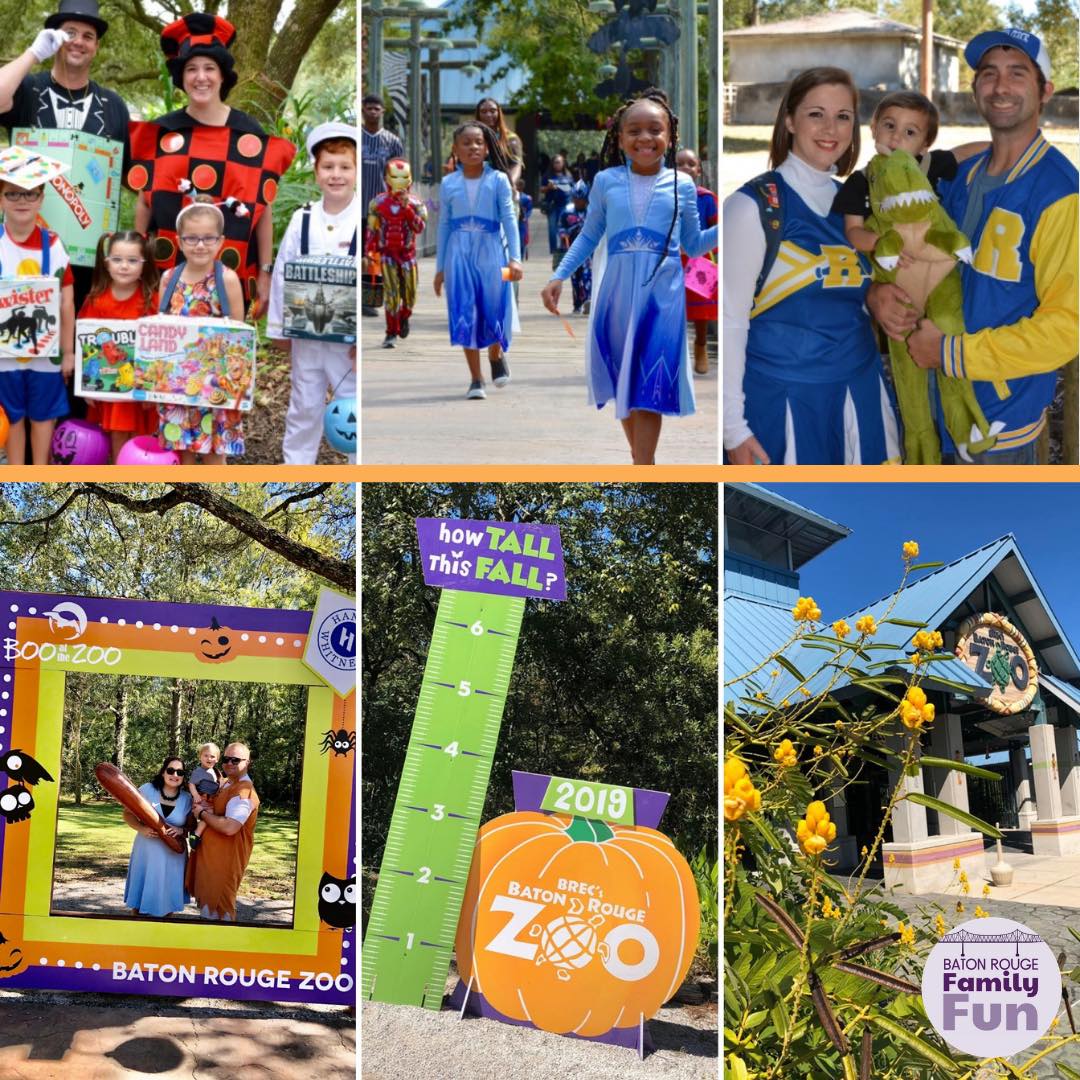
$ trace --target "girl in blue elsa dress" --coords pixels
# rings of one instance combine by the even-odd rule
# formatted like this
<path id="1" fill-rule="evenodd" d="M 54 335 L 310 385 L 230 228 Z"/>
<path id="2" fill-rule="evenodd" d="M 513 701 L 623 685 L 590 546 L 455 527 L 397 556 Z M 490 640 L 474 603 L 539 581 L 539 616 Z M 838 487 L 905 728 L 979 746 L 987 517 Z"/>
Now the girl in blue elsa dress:
<path id="1" fill-rule="evenodd" d="M 516 314 L 511 283 L 522 278 L 517 219 L 505 160 L 494 132 L 479 121 L 468 121 L 454 130 L 453 153 L 458 163 L 455 171 L 442 180 L 434 287 L 437 297 L 446 283 L 451 343 L 463 347 L 471 377 L 466 399 L 486 398 L 479 351 L 487 347 L 493 383 L 499 389 L 511 380 L 505 353 L 510 345 Z"/>
<path id="2" fill-rule="evenodd" d="M 680 248 L 693 257 L 717 246 L 717 226 L 700 231 L 694 181 L 674 169 L 679 125 L 662 92 L 651 87 L 617 109 L 601 150 L 601 168 L 591 189 L 586 224 L 541 294 L 545 308 L 557 315 L 562 283 L 593 254 L 593 299 L 587 347 L 587 376 L 590 401 L 601 407 L 612 398 L 636 464 L 654 464 L 663 415 L 692 415 L 694 400 L 686 338 L 684 275 L 679 255 Z"/>

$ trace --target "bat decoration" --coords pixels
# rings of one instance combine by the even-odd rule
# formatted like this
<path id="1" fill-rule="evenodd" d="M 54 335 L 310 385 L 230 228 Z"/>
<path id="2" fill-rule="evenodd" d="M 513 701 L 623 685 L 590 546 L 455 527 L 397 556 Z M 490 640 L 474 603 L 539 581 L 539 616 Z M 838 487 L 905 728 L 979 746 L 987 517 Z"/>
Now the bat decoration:
<path id="1" fill-rule="evenodd" d="M 346 929 L 355 926 L 356 916 L 355 874 L 347 879 L 338 878 L 324 872 L 319 885 L 319 897 L 318 910 L 321 921 L 336 929 Z"/>
<path id="2" fill-rule="evenodd" d="M 44 780 L 54 783 L 54 778 L 30 755 L 21 750 L 13 749 L 0 756 L 0 771 L 6 772 L 11 780 L 24 784 L 34 785 Z"/>
<path id="3" fill-rule="evenodd" d="M 10 824 L 28 820 L 35 805 L 33 797 L 27 788 L 20 784 L 11 786 L 0 793 L 0 816 Z"/>
<path id="4" fill-rule="evenodd" d="M 355 733 L 342 729 L 337 731 L 329 731 L 324 734 L 321 752 L 323 755 L 332 749 L 335 756 L 347 756 L 350 751 L 355 750 L 356 740 Z"/>

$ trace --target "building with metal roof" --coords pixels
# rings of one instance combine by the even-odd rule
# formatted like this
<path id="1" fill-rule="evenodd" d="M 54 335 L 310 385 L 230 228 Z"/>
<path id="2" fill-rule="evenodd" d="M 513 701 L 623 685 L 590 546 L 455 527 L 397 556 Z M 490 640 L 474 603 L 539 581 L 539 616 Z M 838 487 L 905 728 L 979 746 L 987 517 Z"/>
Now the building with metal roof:
<path id="1" fill-rule="evenodd" d="M 912 623 L 941 631 L 948 659 L 930 663 L 920 683 L 936 707 L 936 721 L 923 739 L 926 754 L 951 760 L 1002 758 L 1000 785 L 953 770 L 926 768 L 908 779 L 867 766 L 861 783 L 828 801 L 839 833 L 834 855 L 839 867 L 853 865 L 856 852 L 875 835 L 883 817 L 881 794 L 898 783 L 1030 837 L 1035 854 L 1080 853 L 1080 754 L 1077 737 L 1080 708 L 1080 660 L 1012 534 L 1006 534 L 951 562 L 920 575 L 913 571 L 899 588 L 843 616 L 850 626 L 866 614 L 878 620 L 873 644 L 899 646 L 886 672 L 910 675 Z M 747 483 L 725 485 L 724 703 L 744 712 L 763 709 L 756 695 L 767 686 L 769 700 L 779 703 L 803 689 L 813 696 L 826 691 L 839 700 L 856 704 L 869 699 L 861 668 L 848 668 L 797 631 L 791 612 L 799 596 L 799 567 L 848 535 L 850 530 L 776 494 Z M 895 808 L 884 848 L 886 884 L 903 884 L 915 892 L 938 891 L 952 878 L 954 858 L 981 874 L 984 840 L 960 821 L 904 799 Z M 787 663 L 774 678 L 761 666 L 769 656 L 780 654 Z"/>

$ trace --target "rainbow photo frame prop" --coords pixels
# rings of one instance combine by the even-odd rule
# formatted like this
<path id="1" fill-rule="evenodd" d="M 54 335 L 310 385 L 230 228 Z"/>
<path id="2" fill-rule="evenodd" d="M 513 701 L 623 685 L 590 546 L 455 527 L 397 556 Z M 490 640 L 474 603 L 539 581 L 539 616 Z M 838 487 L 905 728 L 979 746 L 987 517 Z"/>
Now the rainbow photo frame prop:
<path id="1" fill-rule="evenodd" d="M 354 691 L 342 698 L 302 661 L 313 616 L 311 612 L 8 592 L 0 591 L 0 769 L 9 750 L 20 749 L 55 779 L 34 784 L 29 815 L 17 808 L 0 818 L 0 987 L 354 1004 L 359 955 L 355 927 L 335 929 L 320 920 L 319 903 L 324 874 L 339 880 L 356 877 L 355 751 L 328 750 L 326 732 L 356 733 Z M 304 735 L 293 925 L 291 929 L 199 922 L 53 915 L 50 911 L 60 785 L 65 682 L 68 671 L 309 686 Z M 18 777 L 0 771 L 0 812 Z M 258 762 L 251 773 L 258 789 Z"/>

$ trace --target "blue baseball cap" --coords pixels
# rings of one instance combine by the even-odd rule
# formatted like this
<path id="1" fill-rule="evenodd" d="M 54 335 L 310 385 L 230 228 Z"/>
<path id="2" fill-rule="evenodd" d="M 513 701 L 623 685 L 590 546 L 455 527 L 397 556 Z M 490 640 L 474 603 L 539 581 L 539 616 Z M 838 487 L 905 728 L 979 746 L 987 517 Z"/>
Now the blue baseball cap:
<path id="1" fill-rule="evenodd" d="M 583 180 L 579 180 L 574 185 L 572 191 L 572 197 L 577 198 L 587 198 L 589 193 L 589 186 L 587 182 Z"/>
<path id="2" fill-rule="evenodd" d="M 1025 53 L 1042 72 L 1047 80 L 1051 80 L 1051 62 L 1045 46 L 1039 37 L 1034 34 L 1017 29 L 1006 29 L 986 31 L 979 34 L 969 42 L 964 51 L 964 58 L 972 69 L 976 69 L 985 53 L 995 47 L 1004 46 L 1017 49 Z"/>

